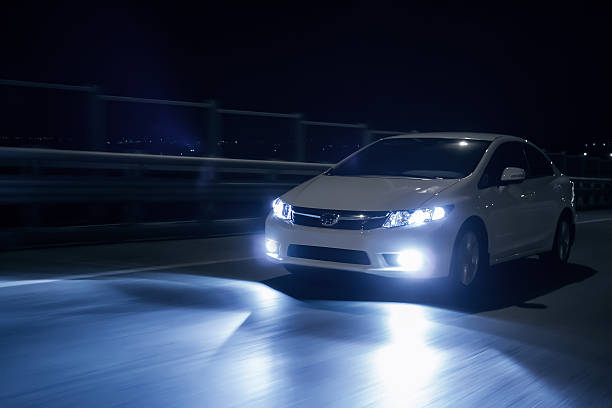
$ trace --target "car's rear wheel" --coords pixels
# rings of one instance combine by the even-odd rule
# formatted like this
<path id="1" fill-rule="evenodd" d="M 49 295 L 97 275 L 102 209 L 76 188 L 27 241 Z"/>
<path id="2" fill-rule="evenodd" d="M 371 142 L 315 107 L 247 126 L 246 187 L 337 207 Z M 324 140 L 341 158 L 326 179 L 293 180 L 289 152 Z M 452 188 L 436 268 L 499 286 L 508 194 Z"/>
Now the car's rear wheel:
<path id="1" fill-rule="evenodd" d="M 568 217 L 563 217 L 558 220 L 552 250 L 541 255 L 542 260 L 547 263 L 560 265 L 566 263 L 570 254 L 572 243 L 572 226 Z"/>
<path id="2" fill-rule="evenodd" d="M 454 286 L 458 289 L 463 291 L 474 288 L 480 285 L 484 279 L 489 266 L 486 245 L 486 239 L 485 235 L 480 228 L 469 226 L 462 229 L 458 235 L 454 246 L 450 277 Z"/>

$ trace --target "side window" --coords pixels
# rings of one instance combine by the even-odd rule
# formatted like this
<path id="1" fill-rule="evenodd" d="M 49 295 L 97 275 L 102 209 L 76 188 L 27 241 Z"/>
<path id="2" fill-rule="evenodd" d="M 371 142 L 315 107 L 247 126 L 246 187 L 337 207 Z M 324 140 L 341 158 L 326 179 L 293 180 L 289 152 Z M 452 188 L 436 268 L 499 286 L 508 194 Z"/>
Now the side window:
<path id="1" fill-rule="evenodd" d="M 535 178 L 549 176 L 554 175 L 554 170 L 548 159 L 539 151 L 534 147 L 529 145 L 525 145 L 525 150 L 527 158 L 529 165 L 529 170 L 527 173 L 527 178 Z"/>
<path id="2" fill-rule="evenodd" d="M 496 149 L 487 166 L 479 183 L 479 188 L 485 188 L 498 185 L 503 171 L 507 167 L 516 167 L 524 169 L 527 171 L 527 163 L 523 149 L 523 144 L 516 142 L 509 142 L 501 145 Z"/>

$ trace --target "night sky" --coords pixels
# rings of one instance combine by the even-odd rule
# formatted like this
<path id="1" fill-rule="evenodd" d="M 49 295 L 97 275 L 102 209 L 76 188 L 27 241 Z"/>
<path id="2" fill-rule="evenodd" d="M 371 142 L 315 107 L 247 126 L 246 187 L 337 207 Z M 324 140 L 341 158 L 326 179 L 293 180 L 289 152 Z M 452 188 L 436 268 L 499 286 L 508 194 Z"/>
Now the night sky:
<path id="1" fill-rule="evenodd" d="M 222 107 L 291 113 L 302 112 L 307 119 L 367 124 L 378 129 L 431 131 L 435 130 L 490 131 L 523 136 L 551 150 L 564 150 L 585 142 L 612 140 L 608 119 L 612 65 L 610 61 L 610 15 L 604 8 L 579 2 L 520 7 L 445 5 L 438 3 L 376 2 L 317 5 L 309 3 L 275 5 L 231 3 L 187 7 L 176 1 L 164 7 L 148 3 L 144 6 L 93 7 L 66 3 L 44 7 L 28 4 L 20 9 L 4 6 L 1 26 L 2 62 L 0 72 L 2 78 L 86 85 L 96 84 L 109 94 L 202 101 L 215 98 Z"/>

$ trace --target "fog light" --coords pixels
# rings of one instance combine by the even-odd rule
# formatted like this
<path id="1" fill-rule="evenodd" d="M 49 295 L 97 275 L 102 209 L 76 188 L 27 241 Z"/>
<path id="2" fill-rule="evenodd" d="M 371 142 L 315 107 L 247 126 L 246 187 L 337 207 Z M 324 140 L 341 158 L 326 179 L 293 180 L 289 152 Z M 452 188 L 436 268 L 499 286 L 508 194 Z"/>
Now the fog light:
<path id="1" fill-rule="evenodd" d="M 265 244 L 266 252 L 270 255 L 278 255 L 280 246 L 278 242 L 274 240 L 270 239 L 266 239 Z"/>
<path id="2" fill-rule="evenodd" d="M 407 251 L 400 252 L 397 257 L 397 261 L 398 265 L 407 270 L 412 271 L 416 271 L 421 269 L 423 265 L 424 261 L 423 256 L 421 252 L 416 250 L 405 250 Z"/>

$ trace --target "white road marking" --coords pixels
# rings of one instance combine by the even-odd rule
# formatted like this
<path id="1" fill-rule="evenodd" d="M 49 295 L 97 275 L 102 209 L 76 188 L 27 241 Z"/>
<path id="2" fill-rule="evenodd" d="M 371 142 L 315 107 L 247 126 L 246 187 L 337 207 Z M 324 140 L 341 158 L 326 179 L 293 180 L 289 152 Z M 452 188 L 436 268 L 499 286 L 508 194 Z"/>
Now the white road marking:
<path id="1" fill-rule="evenodd" d="M 581 221 L 577 221 L 576 224 L 585 224 L 590 223 L 605 222 L 612 221 L 612 218 L 602 218 L 598 219 L 588 220 Z"/>
<path id="2" fill-rule="evenodd" d="M 48 283 L 66 280 L 86 279 L 91 278 L 113 275 L 119 275 L 151 271 L 197 266 L 209 265 L 236 262 L 247 260 L 255 259 L 255 257 L 243 257 L 237 258 L 185 263 L 136 268 L 108 271 L 96 273 L 75 275 L 69 275 L 51 279 L 46 279 L 28 280 L 16 281 L 0 282 L 0 288 L 38 284 Z"/>

